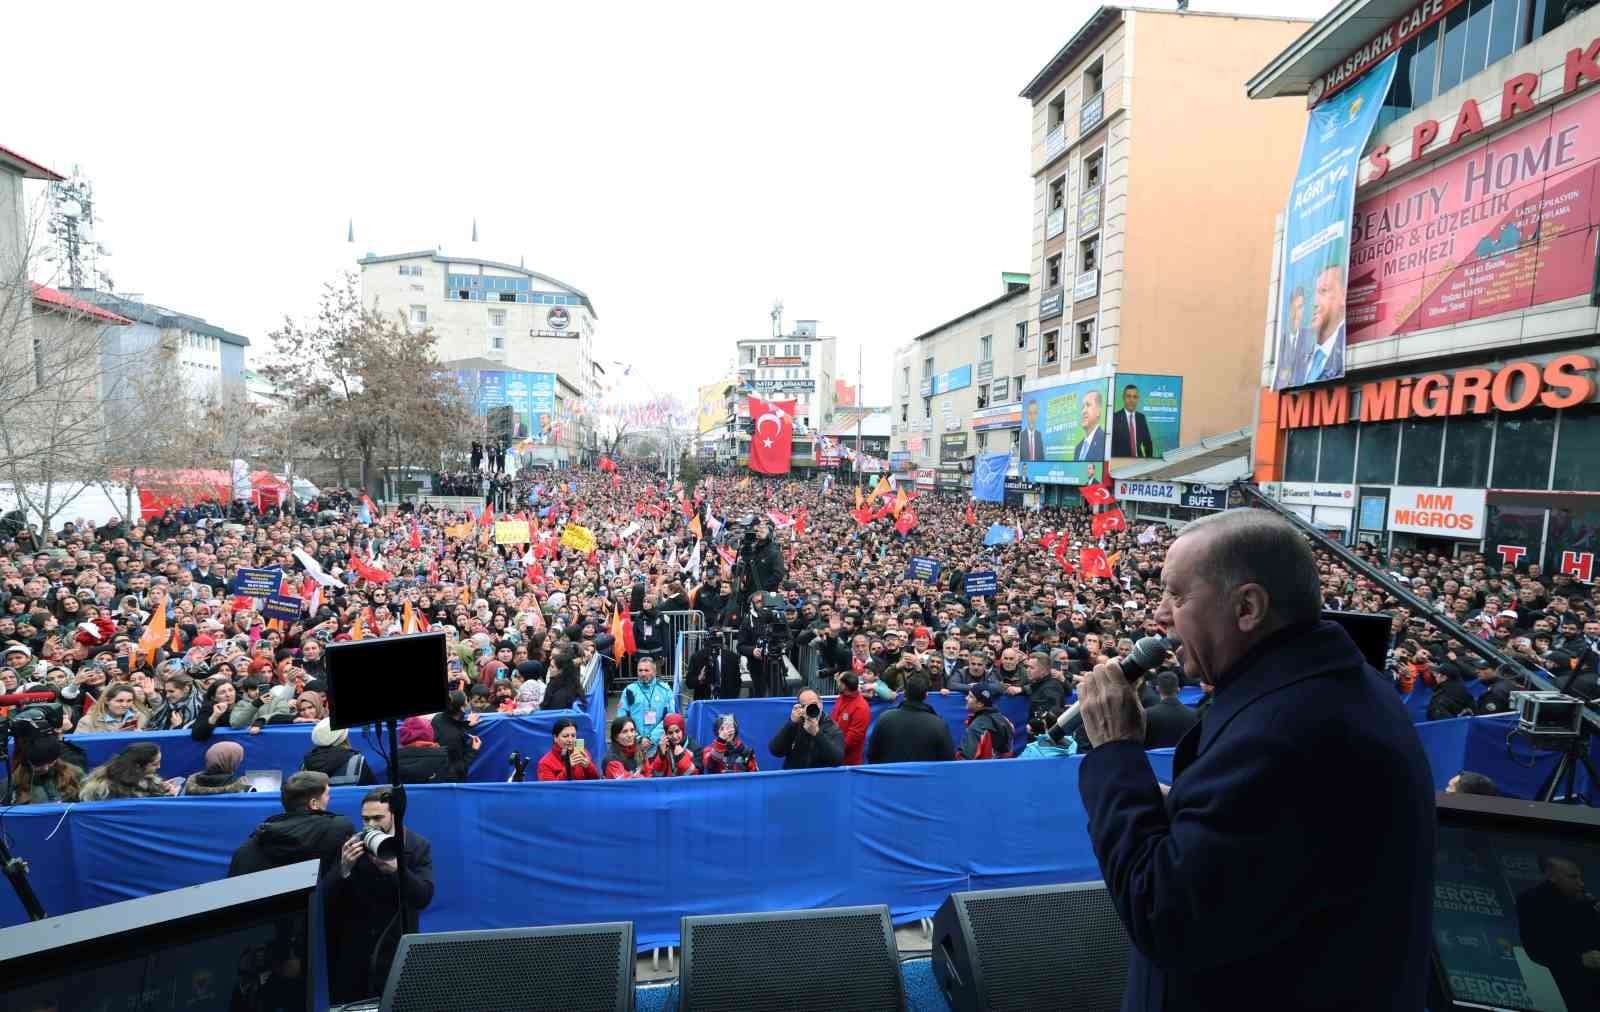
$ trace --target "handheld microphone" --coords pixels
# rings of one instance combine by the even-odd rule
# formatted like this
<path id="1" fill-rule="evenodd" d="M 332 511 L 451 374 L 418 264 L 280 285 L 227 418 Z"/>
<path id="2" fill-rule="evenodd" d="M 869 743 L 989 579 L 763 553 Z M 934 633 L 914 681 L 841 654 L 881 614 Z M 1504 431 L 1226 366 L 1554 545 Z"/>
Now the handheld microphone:
<path id="1" fill-rule="evenodd" d="M 1147 636 L 1138 640 L 1128 655 L 1117 660 L 1117 664 L 1130 685 L 1146 674 L 1158 668 L 1168 653 L 1181 645 L 1178 636 Z M 1081 699 L 1076 701 L 1061 715 L 1049 733 L 1054 737 L 1075 733 L 1082 724 Z"/>
<path id="2" fill-rule="evenodd" d="M 49 703 L 57 701 L 57 695 L 52 692 L 23 692 L 19 693 L 0 695 L 0 707 L 6 707 L 24 705 L 36 703 Z"/>

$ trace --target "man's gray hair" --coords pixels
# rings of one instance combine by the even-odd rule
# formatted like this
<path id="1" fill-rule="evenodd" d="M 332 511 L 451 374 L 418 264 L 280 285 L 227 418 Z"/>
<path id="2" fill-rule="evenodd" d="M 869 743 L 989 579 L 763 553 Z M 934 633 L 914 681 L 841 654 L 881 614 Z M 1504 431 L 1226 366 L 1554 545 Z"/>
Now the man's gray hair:
<path id="1" fill-rule="evenodd" d="M 1185 538 L 1197 533 L 1210 533 L 1211 541 L 1197 568 L 1223 594 L 1246 583 L 1259 584 L 1268 594 L 1270 612 L 1286 625 L 1316 620 L 1322 607 L 1320 576 L 1307 538 L 1289 522 L 1263 509 L 1237 508 L 1203 517 L 1187 525 L 1177 537 Z"/>

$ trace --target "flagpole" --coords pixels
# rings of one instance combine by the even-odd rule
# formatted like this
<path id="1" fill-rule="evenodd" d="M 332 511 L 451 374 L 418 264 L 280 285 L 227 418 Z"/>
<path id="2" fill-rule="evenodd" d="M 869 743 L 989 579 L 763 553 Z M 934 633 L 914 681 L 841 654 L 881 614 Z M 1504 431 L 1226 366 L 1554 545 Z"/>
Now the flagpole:
<path id="1" fill-rule="evenodd" d="M 862 367 L 863 355 L 863 345 L 858 342 L 858 381 L 855 400 L 858 418 L 857 427 L 857 442 L 855 447 L 857 454 L 854 464 L 854 468 L 858 475 L 858 483 L 861 483 L 860 471 L 863 451 L 862 440 L 862 429 L 863 417 L 862 410 L 863 391 L 862 387 L 863 377 Z"/>

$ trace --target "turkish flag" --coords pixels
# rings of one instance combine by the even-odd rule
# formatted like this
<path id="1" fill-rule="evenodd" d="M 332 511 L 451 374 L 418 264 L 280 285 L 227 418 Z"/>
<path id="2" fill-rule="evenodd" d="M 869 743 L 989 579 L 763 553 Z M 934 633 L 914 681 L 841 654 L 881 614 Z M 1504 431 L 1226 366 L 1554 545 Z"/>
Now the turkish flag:
<path id="1" fill-rule="evenodd" d="M 914 511 L 908 509 L 901 512 L 895 522 L 895 528 L 897 532 L 903 535 L 908 534 L 916 525 L 918 521 L 917 517 Z"/>
<path id="2" fill-rule="evenodd" d="M 1092 535 L 1098 539 L 1108 532 L 1121 531 L 1126 530 L 1126 520 L 1122 509 L 1113 509 L 1096 514 L 1092 518 Z"/>
<path id="3" fill-rule="evenodd" d="M 1103 484 L 1093 484 L 1082 487 L 1081 494 L 1086 503 L 1091 505 L 1102 506 L 1110 504 L 1116 500 L 1109 487 Z"/>
<path id="4" fill-rule="evenodd" d="M 771 475 L 790 473 L 796 401 L 769 401 L 749 396 L 748 409 L 754 424 L 748 466 L 754 472 Z"/>
<path id="5" fill-rule="evenodd" d="M 966 507 L 965 522 L 968 526 L 972 526 L 976 524 L 977 520 L 973 504 L 969 502 Z"/>
<path id="6" fill-rule="evenodd" d="M 1110 578 L 1112 574 L 1106 554 L 1102 549 L 1086 547 L 1080 550 L 1079 559 L 1079 568 L 1083 576 L 1090 579 L 1099 577 Z"/>

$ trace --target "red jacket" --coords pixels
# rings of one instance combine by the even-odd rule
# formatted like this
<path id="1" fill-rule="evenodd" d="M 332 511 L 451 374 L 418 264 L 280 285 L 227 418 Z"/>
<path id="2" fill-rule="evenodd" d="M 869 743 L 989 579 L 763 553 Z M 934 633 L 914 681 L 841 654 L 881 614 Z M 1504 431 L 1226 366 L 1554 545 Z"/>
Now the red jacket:
<path id="1" fill-rule="evenodd" d="M 553 745 L 551 750 L 539 762 L 537 768 L 537 780 L 542 782 L 547 781 L 570 781 L 599 779 L 599 774 L 592 760 L 587 764 L 573 765 L 569 763 L 558 745 Z"/>
<path id="2" fill-rule="evenodd" d="M 841 729 L 844 739 L 844 766 L 860 765 L 863 760 L 863 752 L 871 719 L 871 711 L 867 700 L 858 692 L 847 692 L 841 691 L 837 698 L 830 717 Z"/>
<path id="3" fill-rule="evenodd" d="M 677 758 L 675 771 L 663 739 L 663 744 L 646 764 L 646 775 L 653 777 L 660 777 L 693 775 L 699 772 L 695 764 L 693 752 L 686 745 L 684 753 Z"/>

